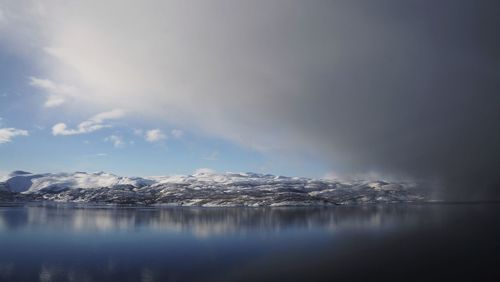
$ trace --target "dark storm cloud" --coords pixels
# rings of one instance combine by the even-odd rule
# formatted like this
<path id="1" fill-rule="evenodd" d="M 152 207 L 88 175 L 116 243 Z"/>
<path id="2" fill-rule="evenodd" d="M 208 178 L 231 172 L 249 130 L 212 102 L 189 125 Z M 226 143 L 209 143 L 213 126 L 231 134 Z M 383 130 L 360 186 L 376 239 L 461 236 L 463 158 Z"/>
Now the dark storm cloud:
<path id="1" fill-rule="evenodd" d="M 387 173 L 406 174 L 422 179 L 435 181 L 446 188 L 447 196 L 484 198 L 489 195 L 499 196 L 500 171 L 500 39 L 498 35 L 500 4 L 494 1 L 373 1 L 361 3 L 355 9 L 366 14 L 364 26 L 346 26 L 346 34 L 341 47 L 340 69 L 333 64 L 327 64 L 303 74 L 304 91 L 308 93 L 300 104 L 301 118 L 296 118 L 298 130 L 305 129 L 306 135 L 315 136 L 319 146 L 333 149 L 327 152 L 338 161 L 351 164 L 353 169 L 373 169 Z"/>
<path id="2" fill-rule="evenodd" d="M 483 197 L 490 195 L 498 196 L 500 181 L 500 39 L 498 33 L 500 5 L 493 1 L 365 1 L 344 7 L 350 16 L 362 14 L 352 18 L 328 19 L 329 8 L 310 19 L 316 22 L 322 15 L 327 23 L 320 35 L 336 40 L 335 60 L 328 57 L 309 68 L 302 69 L 300 85 L 303 95 L 297 96 L 296 109 L 290 117 L 297 131 L 303 134 L 313 147 L 319 147 L 345 170 L 375 170 L 383 173 L 408 175 L 427 180 L 446 188 L 446 197 Z M 315 38 L 314 42 L 320 44 L 321 40 Z"/>

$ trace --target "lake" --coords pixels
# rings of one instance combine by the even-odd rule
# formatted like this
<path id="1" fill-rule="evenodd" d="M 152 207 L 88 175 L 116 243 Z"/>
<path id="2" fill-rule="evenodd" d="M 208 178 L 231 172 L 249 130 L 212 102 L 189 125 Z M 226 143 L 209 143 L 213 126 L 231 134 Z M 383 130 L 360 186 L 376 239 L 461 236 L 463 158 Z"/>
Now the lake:
<path id="1" fill-rule="evenodd" d="M 407 204 L 329 207 L 325 208 L 142 208 L 43 204 L 11 205 L 0 205 L 0 281 L 375 281 L 438 281 L 464 279 L 479 281 L 498 281 L 500 257 L 500 204 Z"/>

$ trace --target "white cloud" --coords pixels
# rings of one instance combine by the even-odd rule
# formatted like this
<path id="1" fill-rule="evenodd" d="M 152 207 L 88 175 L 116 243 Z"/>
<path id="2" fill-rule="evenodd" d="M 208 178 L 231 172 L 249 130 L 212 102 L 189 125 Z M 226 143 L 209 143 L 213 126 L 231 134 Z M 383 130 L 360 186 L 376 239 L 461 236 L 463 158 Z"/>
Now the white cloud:
<path id="1" fill-rule="evenodd" d="M 97 122 L 101 122 L 107 120 L 117 119 L 122 118 L 125 114 L 125 112 L 121 109 L 116 109 L 109 111 L 100 113 L 92 117 L 91 120 L 95 120 Z"/>
<path id="2" fill-rule="evenodd" d="M 30 135 L 28 131 L 14 128 L 0 128 L 0 144 L 5 143 L 7 143 L 12 141 L 12 138 L 19 136 L 26 136 Z"/>
<path id="3" fill-rule="evenodd" d="M 196 170 L 195 169 L 194 175 L 205 174 L 216 174 L 216 171 L 212 169 L 208 168 L 200 168 Z"/>
<path id="4" fill-rule="evenodd" d="M 172 131 L 171 129 L 171 134 L 174 138 L 179 139 L 183 137 L 184 136 L 184 132 L 181 130 L 177 129 L 173 129 Z"/>
<path id="5" fill-rule="evenodd" d="M 123 148 L 125 146 L 125 142 L 124 142 L 122 137 L 117 135 L 111 135 L 107 137 L 106 136 L 105 141 L 110 142 L 112 142 L 115 148 Z"/>
<path id="6" fill-rule="evenodd" d="M 42 79 L 34 77 L 30 77 L 30 85 L 38 88 L 43 90 L 48 96 L 44 104 L 45 107 L 53 107 L 61 105 L 66 102 L 67 98 L 73 96 L 77 95 L 75 87 L 70 86 L 62 84 L 58 84 L 48 79 Z"/>
<path id="7" fill-rule="evenodd" d="M 159 129 L 153 129 L 145 131 L 141 129 L 134 129 L 132 134 L 143 137 L 146 141 L 151 142 L 156 142 L 168 139 L 168 137 L 166 133 Z M 184 132 L 178 129 L 174 129 L 170 131 L 171 136 L 176 139 L 180 139 L 184 136 Z"/>
<path id="8" fill-rule="evenodd" d="M 120 109 L 115 109 L 110 111 L 97 114 L 89 119 L 80 123 L 76 129 L 69 129 L 65 123 L 58 123 L 52 127 L 52 134 L 56 136 L 59 135 L 75 135 L 88 133 L 93 132 L 99 130 L 103 128 L 111 127 L 111 125 L 105 123 L 106 121 L 111 120 L 119 119 L 125 115 L 124 111 Z"/>
<path id="9" fill-rule="evenodd" d="M 159 129 L 151 129 L 153 130 L 148 130 L 145 135 L 145 137 L 146 141 L 151 142 L 156 142 L 164 140 L 168 139 L 167 138 L 167 136 Z"/>

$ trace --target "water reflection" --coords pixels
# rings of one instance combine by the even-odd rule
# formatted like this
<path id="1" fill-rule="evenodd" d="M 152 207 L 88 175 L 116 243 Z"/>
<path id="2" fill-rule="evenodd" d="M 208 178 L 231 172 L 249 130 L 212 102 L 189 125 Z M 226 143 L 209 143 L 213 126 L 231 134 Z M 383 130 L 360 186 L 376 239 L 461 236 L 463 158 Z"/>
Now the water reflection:
<path id="1" fill-rule="evenodd" d="M 95 206 L 82 207 L 60 205 L 36 206 L 0 206 L 0 281 L 267 281 L 398 280 L 441 280 L 456 277 L 472 277 L 486 281 L 495 274 L 494 267 L 500 256 L 499 231 L 493 223 L 498 221 L 499 205 L 400 205 L 322 208 L 225 208 L 215 209 L 193 208 L 115 208 Z"/>
<path id="2" fill-rule="evenodd" d="M 418 224 L 418 220 L 425 220 L 414 211 L 419 207 L 414 205 L 410 210 L 406 210 L 399 206 L 378 206 L 323 208 L 269 208 L 265 209 L 245 208 L 165 208 L 161 209 L 93 207 L 89 208 L 73 207 L 55 205 L 51 206 L 0 207 L 0 230 L 5 231 L 20 229 L 49 229 L 67 232 L 106 232 L 152 230 L 170 232 L 189 232 L 201 237 L 224 234 L 243 234 L 249 232 L 256 232 L 277 233 L 291 229 L 324 229 L 334 231 L 340 228 L 389 228 L 398 221 L 403 221 L 407 224 Z"/>

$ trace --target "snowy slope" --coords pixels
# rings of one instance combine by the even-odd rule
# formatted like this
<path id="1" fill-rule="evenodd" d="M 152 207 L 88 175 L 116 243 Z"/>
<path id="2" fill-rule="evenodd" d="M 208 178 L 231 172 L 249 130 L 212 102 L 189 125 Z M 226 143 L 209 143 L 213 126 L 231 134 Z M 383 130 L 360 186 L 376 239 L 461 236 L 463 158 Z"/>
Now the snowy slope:
<path id="1" fill-rule="evenodd" d="M 144 178 L 136 177 L 122 177 L 102 172 L 94 173 L 77 172 L 73 173 L 54 173 L 36 174 L 20 171 L 15 171 L 6 177 L 0 186 L 12 192 L 21 193 L 27 200 L 45 200 L 69 202 L 94 202 L 128 204 L 159 204 L 193 206 L 272 206 L 305 205 L 357 204 L 366 203 L 411 202 L 426 200 L 421 192 L 412 183 L 391 183 L 380 181 L 361 181 L 345 182 L 295 177 L 276 176 L 267 174 L 245 173 L 226 173 L 222 174 L 208 173 L 199 173 L 191 175 L 161 176 Z"/>
<path id="2" fill-rule="evenodd" d="M 141 178 L 136 178 L 120 177 L 115 175 L 102 172 L 92 173 L 79 172 L 71 173 L 62 173 L 52 174 L 48 173 L 42 174 L 34 174 L 22 171 L 15 171 L 8 175 L 7 179 L 5 182 L 8 189 L 13 192 L 18 192 L 31 193 L 44 190 L 53 192 L 62 190 L 78 188 L 88 189 L 105 187 L 110 188 L 115 188 L 127 185 L 138 187 L 153 184 L 155 181 Z"/>

